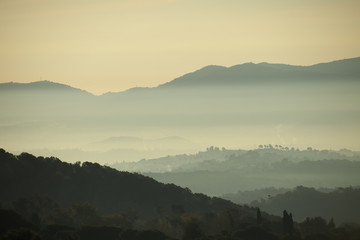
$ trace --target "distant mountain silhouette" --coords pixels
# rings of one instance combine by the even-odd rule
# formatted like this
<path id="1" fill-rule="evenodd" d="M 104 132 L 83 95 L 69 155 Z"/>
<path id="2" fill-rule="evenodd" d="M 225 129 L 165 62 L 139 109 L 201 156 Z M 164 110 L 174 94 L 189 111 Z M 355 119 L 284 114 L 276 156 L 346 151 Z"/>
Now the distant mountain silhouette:
<path id="1" fill-rule="evenodd" d="M 18 110 L 24 112 L 43 115 L 46 111 L 52 115 L 56 115 L 65 110 L 65 111 L 74 112 L 74 107 L 82 107 L 86 104 L 92 104 L 91 100 L 95 97 L 91 93 L 63 84 L 47 81 L 37 81 L 39 82 L 23 83 L 15 83 L 13 82 L 0 84 L 0 100 L 7 103 L 1 107 L 9 108 L 15 111 Z M 8 100 L 12 98 L 12 101 Z"/>
<path id="2" fill-rule="evenodd" d="M 206 66 L 198 70 L 184 75 L 173 80 L 153 88 L 139 87 L 132 88 L 123 92 L 110 92 L 101 96 L 112 96 L 120 93 L 127 94 L 137 92 L 141 92 L 145 93 L 154 89 L 161 89 L 171 87 L 182 87 L 201 86 L 205 87 L 209 85 L 220 85 L 239 84 L 278 81 L 304 80 L 315 79 L 338 79 L 342 77 L 348 79 L 360 79 L 360 57 L 355 58 L 340 60 L 308 66 L 298 66 L 282 64 L 276 64 L 263 62 L 258 64 L 248 63 L 241 64 L 228 67 L 213 65 Z M 0 83 L 0 91 L 30 90 L 75 90 L 87 93 L 87 92 L 70 86 L 45 80 L 46 81 L 40 81 L 28 83 L 17 83 L 13 82 L 5 83 Z"/>
<path id="3" fill-rule="evenodd" d="M 116 137 L 111 137 L 104 140 L 92 143 L 84 147 L 85 148 L 91 150 L 107 151 L 114 150 L 126 150 L 149 151 L 172 151 L 177 150 L 177 152 L 182 149 L 186 149 L 190 150 L 195 148 L 194 143 L 188 140 L 178 136 L 172 136 L 160 138 L 148 139 L 130 136 L 118 136 Z M 139 160 L 138 158 L 134 160 Z"/>
<path id="4" fill-rule="evenodd" d="M 71 86 L 45 80 L 44 81 L 40 81 L 28 83 L 18 83 L 14 82 L 4 83 L 0 83 L 0 91 L 31 91 L 29 90 L 36 91 L 52 91 L 50 92 L 58 91 L 62 91 L 78 93 L 92 95 L 84 90 L 83 90 L 71 87 Z"/>
<path id="5" fill-rule="evenodd" d="M 111 137 L 104 140 L 103 142 L 108 143 L 108 142 L 113 143 L 121 143 L 126 142 L 124 143 L 131 142 L 142 142 L 143 140 L 142 138 L 127 136 L 120 136 L 118 137 Z"/>
<path id="6" fill-rule="evenodd" d="M 184 136 L 192 142 L 198 142 L 201 147 L 188 151 L 177 151 L 177 154 L 194 152 L 214 144 L 234 147 L 234 140 L 238 145 L 255 144 L 263 141 L 272 142 L 269 132 L 273 132 L 279 126 L 292 126 L 286 133 L 287 142 L 299 135 L 303 145 L 334 146 L 329 134 L 335 139 L 346 139 L 341 147 L 354 148 L 360 137 L 356 134 L 359 124 L 359 105 L 354 103 L 359 102 L 360 74 L 360 58 L 355 58 L 310 66 L 297 66 L 263 63 L 258 64 L 248 63 L 231 67 L 209 66 L 154 88 L 134 88 L 126 91 L 96 96 L 70 86 L 44 81 L 26 84 L 14 83 L 0 84 L 0 142 L 9 149 L 18 150 L 24 146 L 28 149 L 52 149 L 77 148 L 88 151 L 84 146 L 115 136 L 138 136 L 144 139 L 156 139 L 160 136 L 173 135 Z M 115 146 L 108 146 L 104 151 L 121 147 L 119 143 Z M 163 155 L 144 156 L 144 158 L 163 156 L 176 153 L 169 152 Z M 181 142 L 168 139 L 161 142 Z M 245 138 L 250 134 L 251 143 Z M 183 144 L 188 150 L 190 144 Z M 231 133 L 231 140 L 226 132 Z M 110 159 L 103 155 L 102 159 Z"/>
<path id="7" fill-rule="evenodd" d="M 110 142 L 114 143 L 119 142 L 119 143 L 124 142 L 142 142 L 146 141 L 153 142 L 159 142 L 180 141 L 184 141 L 186 142 L 187 140 L 181 137 L 177 136 L 171 136 L 155 139 L 143 139 L 138 137 L 126 136 L 121 136 L 117 137 L 111 137 L 104 140 L 103 142 Z"/>
<path id="8" fill-rule="evenodd" d="M 286 82 L 294 80 L 299 80 L 332 79 L 341 77 L 354 79 L 359 79 L 360 75 L 360 58 L 354 58 L 319 64 L 308 66 L 295 66 L 282 64 L 260 63 L 261 64 L 247 63 L 233 66 L 228 68 L 226 67 L 211 65 L 191 73 L 186 74 L 167 83 L 160 85 L 159 88 L 180 87 L 200 86 L 205 87 L 209 85 L 223 85 L 242 84 L 257 83 Z"/>
<path id="9" fill-rule="evenodd" d="M 356 57 L 358 58 L 353 58 L 349 59 L 339 60 L 327 63 L 321 63 L 306 67 L 312 72 L 317 72 L 335 75 L 340 76 L 345 76 L 353 78 L 359 79 L 360 73 L 360 67 L 359 69 L 360 61 L 360 57 Z"/>

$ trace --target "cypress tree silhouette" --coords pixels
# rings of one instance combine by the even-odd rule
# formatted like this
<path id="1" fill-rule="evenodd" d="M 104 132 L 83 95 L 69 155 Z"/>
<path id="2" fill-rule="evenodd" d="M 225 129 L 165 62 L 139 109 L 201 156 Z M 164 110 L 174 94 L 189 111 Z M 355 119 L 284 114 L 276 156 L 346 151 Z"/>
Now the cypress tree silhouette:
<path id="1" fill-rule="evenodd" d="M 257 208 L 257 224 L 261 224 L 262 222 L 262 216 L 259 208 Z"/>
<path id="2" fill-rule="evenodd" d="M 294 232 L 293 221 L 292 213 L 288 214 L 286 210 L 284 210 L 283 213 L 283 231 L 285 235 L 288 235 L 292 240 L 293 232 Z"/>
<path id="3" fill-rule="evenodd" d="M 335 223 L 333 218 L 331 218 L 328 224 L 328 227 L 331 229 L 335 229 L 336 227 Z"/>
<path id="4" fill-rule="evenodd" d="M 283 230 L 284 234 L 287 234 L 288 224 L 289 215 L 288 214 L 286 210 L 284 210 L 283 213 L 283 220 L 282 218 L 283 224 Z"/>
<path id="5" fill-rule="evenodd" d="M 289 214 L 288 225 L 288 233 L 292 240 L 293 232 L 294 234 L 293 220 L 292 213 Z"/>

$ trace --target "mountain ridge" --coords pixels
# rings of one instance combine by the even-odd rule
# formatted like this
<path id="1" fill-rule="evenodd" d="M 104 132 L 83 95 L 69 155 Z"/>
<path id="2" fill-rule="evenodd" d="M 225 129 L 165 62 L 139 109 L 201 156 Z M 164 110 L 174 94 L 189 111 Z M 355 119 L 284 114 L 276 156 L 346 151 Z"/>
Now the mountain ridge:
<path id="1" fill-rule="evenodd" d="M 33 82 L 25 83 L 14 82 L 0 83 L 0 91 L 21 91 L 28 90 L 47 91 L 67 91 L 78 92 L 89 95 L 94 95 L 85 90 L 78 88 L 76 88 L 66 84 L 55 82 L 47 80 L 43 80 L 41 81 L 37 81 Z"/>
<path id="2" fill-rule="evenodd" d="M 360 66 L 360 57 L 356 58 L 346 59 L 324 63 L 321 63 L 308 66 L 303 66 L 267 63 L 264 62 L 256 64 L 251 62 L 227 67 L 212 65 L 207 66 L 195 71 L 184 75 L 169 82 L 159 85 L 160 88 L 164 88 L 173 86 L 182 87 L 191 81 L 195 86 L 194 82 L 198 82 L 200 85 L 207 82 L 211 84 L 220 84 L 218 83 L 232 84 L 236 83 L 240 84 L 249 83 L 249 80 L 256 80 L 261 83 L 265 83 L 270 80 L 278 80 L 285 79 L 288 81 L 292 79 L 299 80 L 318 78 L 333 78 L 341 76 L 345 77 L 356 78 L 360 78 L 359 64 Z M 346 71 L 338 66 L 346 67 Z"/>
<path id="3" fill-rule="evenodd" d="M 237 142 L 238 146 L 263 142 L 284 142 L 280 138 L 284 138 L 286 143 L 296 139 L 302 139 L 297 147 L 306 147 L 305 144 L 318 147 L 331 146 L 336 142 L 337 147 L 358 148 L 359 111 L 359 103 L 360 75 L 356 75 L 360 68 L 360 62 L 358 58 L 332 63 L 314 67 L 315 74 L 303 69 L 303 67 L 249 63 L 233 67 L 209 66 L 164 85 L 154 88 L 137 88 L 122 92 L 99 96 L 84 94 L 79 90 L 50 91 L 33 89 L 28 91 L 0 91 L 0 109 L 2 113 L 0 126 L 2 135 L 0 139 L 4 147 L 18 151 L 22 145 L 30 149 L 48 148 L 56 149 L 59 144 L 66 148 L 73 148 L 72 139 L 77 149 L 109 137 L 127 135 L 153 139 L 160 135 L 180 135 L 199 143 L 203 146 L 219 145 L 228 147 Z M 27 88 L 38 84 L 59 87 L 55 83 L 41 82 L 22 86 Z M 271 128 L 283 132 L 285 136 L 277 136 Z M 283 126 L 292 126 L 284 130 L 279 130 Z M 33 137 L 28 141 L 29 133 L 33 133 Z M 316 73 L 327 70 L 329 74 Z M 340 72 L 332 76 L 331 71 Z M 275 134 L 265 134 L 265 130 L 270 132 Z M 343 140 L 334 142 L 334 138 Z M 51 136 L 52 141 L 45 140 Z M 227 131 L 235 134 L 227 135 Z"/>
<path id="4" fill-rule="evenodd" d="M 257 63 L 248 62 L 227 67 L 219 65 L 208 65 L 192 72 L 187 73 L 172 80 L 159 85 L 155 87 L 136 87 L 121 91 L 110 91 L 100 95 L 95 95 L 82 89 L 72 87 L 72 86 L 47 80 L 24 83 L 12 82 L 0 83 L 0 91 L 31 89 L 44 90 L 61 90 L 77 90 L 95 96 L 108 96 L 127 93 L 126 94 L 137 92 L 146 92 L 150 90 L 167 89 L 170 87 L 180 87 L 187 86 L 192 83 L 193 85 L 210 84 L 219 83 L 219 78 L 223 79 L 220 83 L 224 84 L 228 83 L 233 84 L 241 78 L 239 83 L 247 83 L 243 79 L 266 78 L 269 80 L 275 80 L 281 78 L 293 78 L 297 79 L 312 78 L 332 78 L 341 76 L 349 78 L 360 78 L 360 57 L 356 57 L 320 63 L 307 66 L 265 62 Z M 293 77 L 297 73 L 301 73 L 299 76 Z"/>

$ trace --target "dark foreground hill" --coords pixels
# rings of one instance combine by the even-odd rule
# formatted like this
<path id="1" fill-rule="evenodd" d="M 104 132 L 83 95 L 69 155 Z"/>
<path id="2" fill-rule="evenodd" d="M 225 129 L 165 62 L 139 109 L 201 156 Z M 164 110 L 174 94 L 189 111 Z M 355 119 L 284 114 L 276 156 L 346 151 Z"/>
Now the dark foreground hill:
<path id="1" fill-rule="evenodd" d="M 154 230 L 164 232 L 172 237 L 181 238 L 185 235 L 189 225 L 190 231 L 199 232 L 200 226 L 207 232 L 219 233 L 224 230 L 231 230 L 236 225 L 256 222 L 256 209 L 237 205 L 229 201 L 218 198 L 211 198 L 202 194 L 193 194 L 190 190 L 170 184 L 162 184 L 150 178 L 135 173 L 121 172 L 112 168 L 89 162 L 70 164 L 53 157 L 36 157 L 26 152 L 16 156 L 0 148 L 0 206 L 6 209 L 14 209 L 0 211 L 0 222 L 8 222 L 0 230 L 0 239 L 7 229 L 23 227 L 28 228 L 36 232 L 40 231 L 44 239 L 53 239 L 46 237 L 47 232 L 51 233 L 68 230 L 74 231 L 83 239 L 92 239 L 88 237 L 82 237 L 81 234 L 96 236 L 91 231 L 111 233 L 115 231 L 115 236 L 125 235 L 121 238 L 106 238 L 110 239 L 168 239 L 154 232 L 125 232 L 121 230 L 128 229 Z M 280 219 L 263 213 L 263 216 L 269 219 Z M 117 229 L 98 229 L 102 226 L 113 227 Z M 15 234 L 32 235 L 28 231 Z M 97 227 L 97 229 L 84 229 L 87 226 Z M 18 239 L 26 239 L 23 235 Z"/>
<path id="2" fill-rule="evenodd" d="M 336 227 L 333 221 L 327 222 L 321 218 L 311 218 L 302 223 L 295 223 L 291 213 L 283 211 L 283 219 L 269 215 L 254 208 L 242 207 L 228 201 L 217 198 L 211 198 L 201 194 L 193 194 L 190 190 L 167 184 L 161 184 L 150 178 L 137 174 L 122 172 L 90 162 L 70 164 L 53 157 L 48 158 L 38 157 L 25 153 L 15 156 L 0 148 L 0 240 L 26 239 L 39 240 L 58 240 L 62 239 L 81 240 L 168 240 L 172 239 L 195 240 L 219 239 L 224 240 L 259 240 L 302 239 L 349 240 L 358 239 L 360 235 L 360 228 L 355 225 Z"/>
<path id="3" fill-rule="evenodd" d="M 153 217 L 162 212 L 170 212 L 174 206 L 180 206 L 186 212 L 198 213 L 213 212 L 228 208 L 234 208 L 252 215 L 256 210 L 242 208 L 239 206 L 228 201 L 217 198 L 211 198 L 201 194 L 194 194 L 188 189 L 179 187 L 172 184 L 162 184 L 149 177 L 134 173 L 125 172 L 121 172 L 111 168 L 94 163 L 89 162 L 70 164 L 53 157 L 48 158 L 38 157 L 25 153 L 15 156 L 0 149 L 0 177 L 1 201 L 5 204 L 21 197 L 31 196 L 35 194 L 46 195 L 60 203 L 61 205 L 68 206 L 81 202 L 87 202 L 93 205 L 102 213 L 117 213 L 131 210 L 141 217 Z"/>

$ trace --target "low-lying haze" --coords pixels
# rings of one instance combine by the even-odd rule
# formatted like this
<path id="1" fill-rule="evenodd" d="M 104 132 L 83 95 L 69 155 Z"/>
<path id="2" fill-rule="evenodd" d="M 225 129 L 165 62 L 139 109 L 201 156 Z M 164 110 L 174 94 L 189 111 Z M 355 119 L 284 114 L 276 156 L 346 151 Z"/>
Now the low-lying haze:
<path id="1" fill-rule="evenodd" d="M 209 66 L 187 74 L 155 88 L 136 88 L 125 91 L 96 96 L 81 90 L 48 81 L 36 82 L 28 84 L 8 83 L 0 85 L 1 110 L 2 114 L 0 118 L 1 135 L 0 144 L 11 151 L 29 151 L 40 154 L 44 151 L 66 152 L 57 156 L 69 161 L 84 160 L 91 155 L 91 160 L 100 162 L 133 161 L 145 158 L 159 157 L 169 154 L 193 153 L 212 145 L 221 147 L 250 149 L 262 144 L 279 144 L 303 149 L 310 146 L 320 149 L 335 149 L 348 148 L 359 151 L 360 114 L 359 101 L 359 75 L 360 63 L 359 58 L 350 59 L 304 67 L 275 64 L 244 64 L 231 67 Z M 70 158 L 69 150 L 73 153 L 77 153 Z"/>

